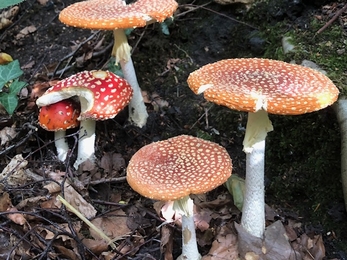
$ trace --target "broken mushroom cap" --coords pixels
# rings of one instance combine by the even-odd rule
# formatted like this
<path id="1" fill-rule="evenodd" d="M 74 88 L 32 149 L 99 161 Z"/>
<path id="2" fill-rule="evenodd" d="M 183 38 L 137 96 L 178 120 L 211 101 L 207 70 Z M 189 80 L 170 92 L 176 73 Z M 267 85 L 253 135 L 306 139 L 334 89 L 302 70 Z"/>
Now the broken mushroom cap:
<path id="1" fill-rule="evenodd" d="M 73 4 L 62 10 L 59 16 L 60 21 L 68 25 L 76 27 L 84 28 L 110 30 L 123 28 L 124 29 L 128 28 L 143 27 L 147 24 L 153 22 L 163 22 L 166 18 L 171 17 L 178 6 L 177 2 L 173 0 L 155 0 L 157 1 L 149 0 L 139 0 L 132 4 L 125 5 L 123 0 L 90 0 Z"/>
<path id="2" fill-rule="evenodd" d="M 237 110 L 249 112 L 256 112 L 262 109 L 272 114 L 289 115 L 296 115 L 316 111 L 326 107 L 334 103 L 338 97 L 339 91 L 330 79 L 322 73 L 312 69 L 298 65 L 275 60 L 252 58 L 246 58 L 244 59 L 227 59 L 206 65 L 190 74 L 187 81 L 190 88 L 197 94 L 203 93 L 206 100 Z"/>
<path id="3" fill-rule="evenodd" d="M 80 116 L 80 111 L 76 103 L 70 99 L 66 99 L 56 103 L 46 106 L 40 108 L 39 115 L 39 123 L 41 127 L 48 131 L 55 131 L 64 130 L 77 127 L 79 126 L 79 121 L 76 119 Z"/>
<path id="4" fill-rule="evenodd" d="M 218 144 L 195 137 L 182 135 L 162 141 L 152 143 L 143 147 L 134 154 L 129 163 L 127 170 L 127 180 L 129 184 L 135 191 L 144 196 L 152 199 L 161 200 L 173 200 L 180 199 L 191 194 L 199 194 L 207 192 L 222 184 L 231 176 L 232 166 L 231 160 L 227 151 Z"/>
<path id="5" fill-rule="evenodd" d="M 48 89 L 36 102 L 38 106 L 46 106 L 74 96 L 78 96 L 80 101 L 81 109 L 81 113 L 77 120 L 91 119 L 98 120 L 106 120 L 114 117 L 128 104 L 132 96 L 132 89 L 127 81 L 109 71 L 83 71 L 60 81 L 55 85 Z"/>

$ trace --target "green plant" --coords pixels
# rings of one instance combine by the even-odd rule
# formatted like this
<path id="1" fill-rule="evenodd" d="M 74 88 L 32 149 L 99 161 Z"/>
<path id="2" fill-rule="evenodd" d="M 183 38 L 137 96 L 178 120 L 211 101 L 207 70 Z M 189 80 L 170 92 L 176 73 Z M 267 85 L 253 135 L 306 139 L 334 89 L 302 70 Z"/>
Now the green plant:
<path id="1" fill-rule="evenodd" d="M 18 104 L 18 95 L 19 91 L 27 84 L 25 82 L 19 81 L 19 77 L 23 74 L 23 72 L 20 67 L 18 60 L 15 60 L 7 64 L 0 66 L 0 103 L 5 109 L 9 115 L 12 115 Z"/>
<path id="2" fill-rule="evenodd" d="M 2 0 L 0 4 L 0 9 L 1 9 L 14 5 L 18 4 L 24 1 L 25 0 Z"/>

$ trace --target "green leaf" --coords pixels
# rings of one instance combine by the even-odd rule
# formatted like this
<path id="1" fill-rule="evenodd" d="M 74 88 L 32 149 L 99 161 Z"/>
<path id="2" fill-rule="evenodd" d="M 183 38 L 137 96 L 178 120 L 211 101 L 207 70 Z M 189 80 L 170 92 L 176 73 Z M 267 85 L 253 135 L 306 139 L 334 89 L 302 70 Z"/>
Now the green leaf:
<path id="1" fill-rule="evenodd" d="M 170 35 L 169 28 L 169 27 L 173 22 L 173 18 L 167 18 L 164 22 L 160 23 L 161 30 L 164 35 Z"/>
<path id="2" fill-rule="evenodd" d="M 14 82 L 12 82 L 9 88 L 9 94 L 12 94 L 17 95 L 20 91 L 26 84 L 26 82 L 19 81 L 17 78 Z"/>
<path id="3" fill-rule="evenodd" d="M 245 183 L 244 179 L 241 178 L 234 174 L 225 182 L 225 185 L 227 188 L 229 192 L 233 197 L 234 204 L 241 212 L 242 210 L 244 198 L 245 188 Z"/>
<path id="4" fill-rule="evenodd" d="M 165 22 L 160 24 L 162 33 L 165 35 L 169 35 L 170 33 L 168 27 L 168 26 Z"/>
<path id="5" fill-rule="evenodd" d="M 23 72 L 20 67 L 18 60 L 14 60 L 6 65 L 1 65 L 0 68 L 0 90 L 2 90 L 3 86 L 10 81 L 15 79 L 19 77 L 23 74 Z"/>
<path id="6" fill-rule="evenodd" d="M 12 95 L 1 93 L 0 94 L 0 102 L 4 107 L 9 115 L 12 115 L 18 104 L 18 97 L 16 95 Z"/>
<path id="7" fill-rule="evenodd" d="M 9 115 L 12 115 L 14 111 L 18 105 L 18 96 L 17 96 L 19 92 L 26 84 L 25 82 L 18 81 L 18 79 L 17 79 L 13 82 L 12 82 L 8 89 L 8 92 L 0 92 L 0 102 L 3 106 Z"/>
<path id="8" fill-rule="evenodd" d="M 1 0 L 0 5 L 0 9 L 2 9 L 10 6 L 15 5 L 19 3 L 25 1 L 23 0 Z"/>

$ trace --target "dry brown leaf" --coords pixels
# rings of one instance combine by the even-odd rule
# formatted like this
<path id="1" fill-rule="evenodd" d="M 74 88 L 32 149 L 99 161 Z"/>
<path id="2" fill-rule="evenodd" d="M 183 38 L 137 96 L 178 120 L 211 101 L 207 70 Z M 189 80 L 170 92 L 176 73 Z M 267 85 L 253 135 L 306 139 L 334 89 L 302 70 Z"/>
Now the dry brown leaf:
<path id="1" fill-rule="evenodd" d="M 106 241 L 102 239 L 96 239 L 98 240 L 88 238 L 84 238 L 82 241 L 85 246 L 89 249 L 95 254 L 100 254 L 103 252 L 107 251 L 109 246 L 108 245 Z"/>
<path id="2" fill-rule="evenodd" d="M 108 178 L 111 178 L 116 177 L 119 175 L 119 171 L 122 169 L 126 168 L 126 164 L 124 159 L 121 154 L 117 153 L 104 153 L 104 154 L 101 159 L 100 166 L 100 167 L 104 169 L 104 172 L 108 174 Z"/>
<path id="3" fill-rule="evenodd" d="M 36 31 L 38 29 L 33 25 L 29 25 L 31 26 L 28 26 L 22 29 L 15 37 L 17 40 L 21 39 L 30 34 Z"/>
<path id="4" fill-rule="evenodd" d="M 41 231 L 39 232 L 43 232 L 46 233 L 41 235 L 47 240 L 53 239 L 55 235 L 54 233 L 44 227 L 41 226 L 37 229 Z M 82 226 L 82 222 L 80 221 L 75 221 L 74 223 L 73 221 L 73 226 L 74 232 L 80 232 Z M 55 225 L 59 225 L 60 228 L 71 234 L 71 232 L 69 224 L 65 223 L 61 223 L 63 224 L 57 224 Z M 64 235 L 58 235 L 57 238 L 61 238 L 63 242 L 73 240 L 70 236 Z"/>
<path id="5" fill-rule="evenodd" d="M 94 218 L 97 212 L 94 207 L 83 198 L 83 196 L 78 193 L 70 184 L 67 179 L 64 183 L 64 194 L 66 201 L 70 204 L 84 216 L 87 218 Z M 61 186 L 55 182 L 51 182 L 43 187 L 48 190 L 50 194 L 53 194 L 52 198 L 41 204 L 41 207 L 55 207 L 60 208 L 62 204 L 59 199 L 55 198 L 61 190 Z M 58 182 L 62 182 L 60 181 L 62 175 L 54 172 L 49 173 L 50 177 Z"/>
<path id="6" fill-rule="evenodd" d="M 29 69 L 34 68 L 32 67 L 36 64 L 35 60 L 33 60 L 21 66 L 22 71 L 24 69 Z"/>
<path id="7" fill-rule="evenodd" d="M 19 7 L 18 6 L 14 6 L 7 10 L 3 10 L 1 14 L 0 15 L 0 30 L 5 28 L 12 24 L 12 19 L 17 15 L 19 11 Z"/>
<path id="8" fill-rule="evenodd" d="M 3 192 L 0 197 L 0 212 L 14 212 L 18 211 L 18 209 L 12 205 L 12 203 L 8 193 L 7 192 Z M 14 213 L 12 214 L 6 214 L 6 217 L 15 223 L 20 225 L 24 225 L 26 222 L 26 220 L 22 213 Z"/>
<path id="9" fill-rule="evenodd" d="M 76 254 L 73 250 L 70 249 L 65 246 L 55 244 L 54 246 L 60 254 L 61 257 L 65 257 L 66 259 L 73 260 L 77 260 L 81 259 L 81 256 Z"/>
<path id="10" fill-rule="evenodd" d="M 19 213 L 15 213 L 11 214 L 8 214 L 7 217 L 9 219 L 15 223 L 19 225 L 23 225 L 27 222 L 23 214 Z M 19 210 L 15 207 L 12 207 L 8 209 L 7 212 L 15 212 Z"/>
<path id="11" fill-rule="evenodd" d="M 12 127 L 4 127 L 0 132 L 0 137 L 1 141 L 0 146 L 6 145 L 5 144 L 13 139 L 17 135 L 17 131 L 15 129 L 15 125 L 10 126 Z"/>
<path id="12" fill-rule="evenodd" d="M 293 241 L 292 245 L 296 250 L 300 251 L 303 259 L 311 259 L 313 258 L 319 260 L 323 259 L 325 256 L 325 248 L 322 237 L 321 235 L 316 235 L 312 238 L 311 238 L 305 233 L 304 233 L 295 241 Z"/>
<path id="13" fill-rule="evenodd" d="M 7 177 L 7 182 L 9 185 L 16 186 L 20 186 L 26 184 L 28 180 L 28 177 L 24 169 L 27 165 L 29 163 L 25 160 L 24 160 L 21 154 L 17 155 L 11 159 L 10 163 L 5 167 L 0 175 L 0 180 L 1 180 Z"/>
<path id="14" fill-rule="evenodd" d="M 238 250 L 237 237 L 234 233 L 231 228 L 226 225 L 223 225 L 218 231 L 218 233 L 215 239 L 212 244 L 212 246 L 208 254 L 201 259 L 204 260 L 223 260 L 221 259 L 230 260 L 234 260 L 239 259 L 238 254 Z"/>
<path id="15" fill-rule="evenodd" d="M 83 198 L 74 188 L 66 182 L 64 184 L 64 196 L 66 200 L 70 204 L 84 216 L 89 219 L 95 217 L 97 212 L 94 207 Z M 61 207 L 61 203 L 60 200 L 56 199 L 55 201 L 55 205 L 59 208 Z"/>
<path id="16" fill-rule="evenodd" d="M 8 211 L 6 210 L 12 206 L 12 202 L 11 201 L 8 193 L 7 192 L 3 192 L 0 197 L 0 212 L 3 212 Z"/>
<path id="17" fill-rule="evenodd" d="M 43 188 L 47 189 L 50 194 L 53 194 L 61 191 L 61 186 L 58 184 L 54 182 L 51 182 L 43 186 Z"/>
<path id="18" fill-rule="evenodd" d="M 119 239 L 123 238 L 131 233 L 131 231 L 127 226 L 127 216 L 122 210 L 118 210 L 114 212 L 113 212 L 107 216 L 99 217 L 96 218 L 91 221 L 94 225 L 100 229 L 105 235 L 112 239 L 116 239 L 115 242 Z M 95 230 L 90 229 L 90 235 L 96 240 L 100 239 L 99 235 L 94 231 Z"/>
<path id="19" fill-rule="evenodd" d="M 194 214 L 194 219 L 196 226 L 199 230 L 203 232 L 207 230 L 210 226 L 209 224 L 212 218 L 212 213 L 214 212 L 208 208 L 200 208 L 196 207 L 197 214 Z"/>
<path id="20" fill-rule="evenodd" d="M 49 0 L 37 0 L 39 4 L 40 3 L 42 5 L 46 5 L 48 1 Z"/>
<path id="21" fill-rule="evenodd" d="M 19 7 L 18 6 L 15 6 L 11 7 L 11 8 L 7 10 L 3 10 L 0 15 L 0 18 L 3 18 L 12 19 L 17 15 L 19 11 Z"/>
<path id="22" fill-rule="evenodd" d="M 173 256 L 172 251 L 173 253 L 173 228 L 166 225 L 163 225 L 161 228 L 161 243 L 160 245 L 161 251 L 164 255 L 165 256 L 165 260 L 173 260 Z"/>
<path id="23" fill-rule="evenodd" d="M 238 234 L 239 252 L 241 257 L 245 258 L 245 254 L 252 252 L 259 256 L 259 259 L 264 260 L 272 260 L 300 259 L 300 253 L 292 248 L 289 242 L 284 228 L 281 221 L 277 221 L 267 227 L 264 233 L 264 240 L 260 238 L 253 236 L 246 231 L 242 226 L 236 223 L 235 224 Z"/>
<path id="24" fill-rule="evenodd" d="M 9 54 L 2 52 L 0 52 L 0 65 L 5 65 L 13 61 L 13 59 Z"/>
<path id="25" fill-rule="evenodd" d="M 151 101 L 152 99 L 151 103 L 153 106 L 154 111 L 160 111 L 160 109 L 164 108 L 169 107 L 169 103 L 165 100 L 160 97 L 157 93 L 153 93 L 151 96 Z"/>

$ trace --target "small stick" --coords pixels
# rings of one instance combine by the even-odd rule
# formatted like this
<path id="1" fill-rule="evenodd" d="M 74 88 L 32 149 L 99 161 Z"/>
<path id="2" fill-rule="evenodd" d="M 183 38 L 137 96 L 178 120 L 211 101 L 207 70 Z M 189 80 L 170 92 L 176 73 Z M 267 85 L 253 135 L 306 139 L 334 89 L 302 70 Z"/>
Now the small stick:
<path id="1" fill-rule="evenodd" d="M 346 4 L 338 11 L 337 11 L 333 17 L 320 29 L 316 32 L 316 35 L 322 32 L 332 24 L 343 12 L 347 10 L 347 4 Z"/>
<path id="2" fill-rule="evenodd" d="M 114 251 L 116 248 L 116 247 L 112 240 L 107 236 L 97 227 L 91 222 L 86 218 L 77 210 L 63 198 L 59 195 L 56 197 L 71 211 L 77 216 L 84 222 L 92 229 L 103 239 L 109 244 Z"/>

